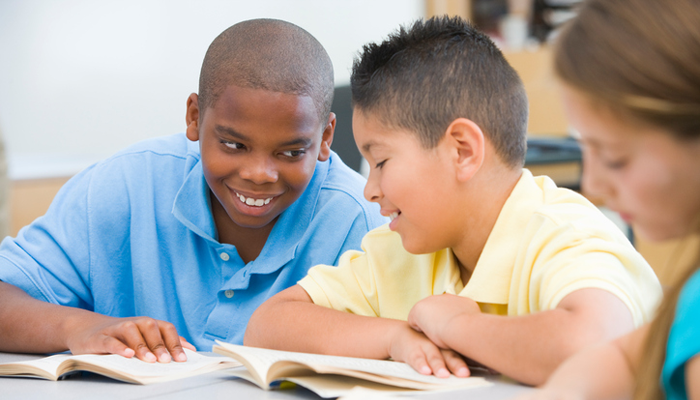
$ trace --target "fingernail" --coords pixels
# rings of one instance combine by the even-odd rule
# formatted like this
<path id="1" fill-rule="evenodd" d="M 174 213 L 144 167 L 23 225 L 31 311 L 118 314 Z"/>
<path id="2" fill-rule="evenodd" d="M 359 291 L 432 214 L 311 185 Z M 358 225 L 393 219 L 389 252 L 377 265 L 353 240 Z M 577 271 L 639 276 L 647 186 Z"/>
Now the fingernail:
<path id="1" fill-rule="evenodd" d="M 469 369 L 465 367 L 461 367 L 463 368 L 459 368 L 457 372 L 457 376 L 464 377 L 470 376 L 469 375 Z"/>
<path id="2" fill-rule="evenodd" d="M 442 368 L 438 370 L 436 376 L 443 378 L 446 378 L 450 376 L 450 374 L 448 370 L 444 368 Z"/>
<path id="3" fill-rule="evenodd" d="M 171 356 L 167 353 L 162 353 L 159 357 L 159 362 L 163 363 L 167 363 L 171 361 Z"/>
<path id="4" fill-rule="evenodd" d="M 419 372 L 426 375 L 430 375 L 432 371 L 431 370 L 428 366 L 422 366 Z"/>
<path id="5" fill-rule="evenodd" d="M 187 361 L 187 357 L 186 356 L 184 353 L 178 353 L 174 356 L 177 361 L 182 362 Z"/>
<path id="6" fill-rule="evenodd" d="M 153 353 L 149 352 L 145 354 L 146 361 L 153 362 L 155 362 L 157 359 L 155 355 Z"/>

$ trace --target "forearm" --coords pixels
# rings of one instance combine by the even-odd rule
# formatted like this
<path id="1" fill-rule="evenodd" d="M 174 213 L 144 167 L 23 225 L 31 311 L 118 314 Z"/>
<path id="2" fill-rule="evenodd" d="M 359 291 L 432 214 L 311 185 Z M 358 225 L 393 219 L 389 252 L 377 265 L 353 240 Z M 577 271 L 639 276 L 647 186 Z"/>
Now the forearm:
<path id="1" fill-rule="evenodd" d="M 634 378 L 627 360 L 620 347 L 613 342 L 609 342 L 604 344 L 591 347 L 580 352 L 565 361 L 554 373 L 543 388 L 545 392 L 558 393 L 568 393 L 575 394 L 577 398 L 588 399 L 614 399 L 631 398 L 634 387 Z"/>
<path id="2" fill-rule="evenodd" d="M 43 353 L 64 351 L 68 349 L 66 334 L 70 329 L 69 327 L 75 317 L 86 313 L 95 314 L 84 310 L 50 304 L 33 298 L 20 289 L 4 282 L 0 282 L 0 332 L 0 351 L 35 353 Z"/>
<path id="3" fill-rule="evenodd" d="M 275 296 L 258 308 L 249 321 L 244 340 L 245 345 L 283 350 L 378 359 L 388 358 L 390 344 L 388 339 L 394 329 L 406 329 L 407 322 L 382 318 L 361 316 L 334 310 L 314 304 L 305 292 L 300 286 L 295 286 Z"/>
<path id="4" fill-rule="evenodd" d="M 595 329 L 577 324 L 573 315 L 564 310 L 558 309 L 525 316 L 517 317 L 508 317 L 483 314 L 466 315 L 456 319 L 439 335 L 448 347 L 487 366 L 524 383 L 535 385 L 542 384 L 564 360 L 585 346 L 602 339 L 601 334 Z"/>

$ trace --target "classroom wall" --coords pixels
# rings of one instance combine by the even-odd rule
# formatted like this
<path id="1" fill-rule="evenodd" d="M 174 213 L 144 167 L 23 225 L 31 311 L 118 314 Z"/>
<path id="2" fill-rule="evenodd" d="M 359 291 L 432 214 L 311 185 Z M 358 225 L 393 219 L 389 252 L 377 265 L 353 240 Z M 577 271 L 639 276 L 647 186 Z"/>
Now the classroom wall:
<path id="1" fill-rule="evenodd" d="M 199 0 L 195 2 L 179 0 L 1 0 L 0 6 L 0 127 L 4 134 L 9 162 L 9 175 L 14 180 L 70 176 L 84 167 L 142 139 L 184 131 L 185 98 L 196 90 L 201 62 L 209 44 L 222 30 L 239 21 L 260 17 L 279 18 L 298 24 L 316 37 L 327 49 L 334 64 L 337 84 L 347 84 L 353 56 L 364 43 L 380 40 L 398 26 L 423 16 L 426 8 L 423 0 L 272 0 L 250 1 Z"/>

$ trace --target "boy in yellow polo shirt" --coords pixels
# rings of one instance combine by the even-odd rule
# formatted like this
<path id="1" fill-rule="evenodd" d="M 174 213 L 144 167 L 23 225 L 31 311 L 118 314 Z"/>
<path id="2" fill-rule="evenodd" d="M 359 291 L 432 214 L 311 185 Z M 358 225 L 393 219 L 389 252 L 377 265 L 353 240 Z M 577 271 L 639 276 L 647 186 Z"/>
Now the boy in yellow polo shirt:
<path id="1" fill-rule="evenodd" d="M 458 18 L 433 18 L 399 30 L 381 44 L 367 44 L 353 68 L 351 81 L 354 107 L 353 127 L 356 143 L 371 167 L 364 195 L 381 206 L 382 213 L 393 218 L 390 224 L 368 233 L 362 241 L 363 250 L 344 253 L 337 268 L 317 265 L 299 284 L 271 298 L 254 312 L 245 335 L 244 344 L 278 349 L 404 361 L 424 374 L 468 376 L 466 357 L 527 384 L 541 384 L 564 359 L 586 345 L 618 336 L 649 320 L 662 290 L 652 270 L 620 231 L 587 200 L 573 191 L 558 188 L 548 177 L 535 177 L 522 168 L 526 147 L 527 99 L 520 79 L 488 37 Z"/>

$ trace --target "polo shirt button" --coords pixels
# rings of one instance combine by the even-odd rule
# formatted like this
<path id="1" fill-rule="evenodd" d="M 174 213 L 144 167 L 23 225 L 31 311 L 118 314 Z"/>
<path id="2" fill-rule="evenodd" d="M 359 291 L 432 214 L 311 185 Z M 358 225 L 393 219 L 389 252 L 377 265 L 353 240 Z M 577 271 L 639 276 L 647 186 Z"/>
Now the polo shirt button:
<path id="1" fill-rule="evenodd" d="M 220 252 L 220 257 L 223 261 L 227 261 L 231 258 L 230 257 L 226 252 L 222 252 L 221 254 Z"/>
<path id="2" fill-rule="evenodd" d="M 231 298 L 234 296 L 234 291 L 232 290 L 226 290 L 225 292 L 225 296 L 230 299 Z"/>

